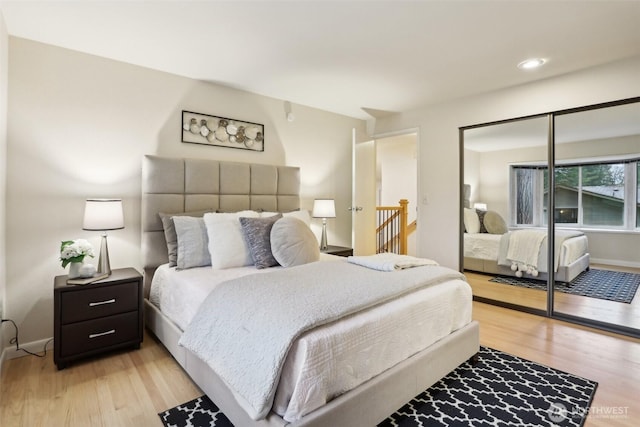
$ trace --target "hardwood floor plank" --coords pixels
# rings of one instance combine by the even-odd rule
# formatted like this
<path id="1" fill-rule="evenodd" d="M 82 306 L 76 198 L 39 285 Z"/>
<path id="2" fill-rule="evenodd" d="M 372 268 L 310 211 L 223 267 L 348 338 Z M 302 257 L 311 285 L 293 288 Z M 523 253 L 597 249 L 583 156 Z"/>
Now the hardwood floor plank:
<path id="1" fill-rule="evenodd" d="M 163 426 L 157 413 L 197 397 L 202 394 L 159 342 L 147 332 L 140 350 L 113 353 L 75 363 L 61 371 L 57 371 L 50 353 L 43 359 L 29 356 L 5 361 L 0 380 L 0 427 L 63 426 L 77 427 L 93 426 Z M 586 427 L 595 427 L 616 425 L 632 427 L 640 424 L 640 404 L 637 398 L 640 394 L 640 340 L 485 304 L 474 302 L 474 318 L 480 322 L 480 336 L 481 344 L 595 381 L 599 383 L 593 404 L 595 413 L 587 419 Z M 603 411 L 627 411 L 615 419 Z"/>

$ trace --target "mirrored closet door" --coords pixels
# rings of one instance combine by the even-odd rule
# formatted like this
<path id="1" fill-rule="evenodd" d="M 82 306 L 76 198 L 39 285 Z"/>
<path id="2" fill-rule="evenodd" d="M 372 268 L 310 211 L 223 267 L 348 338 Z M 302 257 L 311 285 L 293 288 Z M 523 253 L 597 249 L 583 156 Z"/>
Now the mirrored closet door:
<path id="1" fill-rule="evenodd" d="M 584 107 L 524 118 L 461 128 L 461 265 L 477 300 L 633 335 L 640 336 L 640 203 L 640 97 L 596 106 Z"/>
<path id="2" fill-rule="evenodd" d="M 560 263 L 569 267 L 556 275 L 553 300 L 555 313 L 579 318 L 588 322 L 595 321 L 617 327 L 640 330 L 640 299 L 637 295 L 640 282 L 640 221 L 640 191 L 638 171 L 640 167 L 640 103 L 632 103 L 558 114 L 555 118 L 555 205 L 554 214 L 556 246 Z"/>
<path id="3" fill-rule="evenodd" d="M 510 231 L 517 228 L 527 229 L 545 227 L 543 204 L 543 172 L 547 167 L 548 149 L 548 116 L 541 116 L 464 129 L 464 189 L 465 195 L 463 216 L 463 266 L 476 298 L 497 301 L 503 304 L 531 310 L 546 311 L 547 301 L 546 271 L 532 271 L 531 266 L 538 265 L 538 260 L 526 260 L 523 252 L 521 262 L 515 263 L 511 260 L 518 257 L 507 252 L 517 250 L 517 243 L 509 247 Z M 546 238 L 537 242 L 542 249 L 539 254 L 544 259 L 548 242 Z M 534 278 L 525 286 L 519 286 L 528 278 Z M 527 242 L 523 240 L 520 244 L 527 246 Z"/>

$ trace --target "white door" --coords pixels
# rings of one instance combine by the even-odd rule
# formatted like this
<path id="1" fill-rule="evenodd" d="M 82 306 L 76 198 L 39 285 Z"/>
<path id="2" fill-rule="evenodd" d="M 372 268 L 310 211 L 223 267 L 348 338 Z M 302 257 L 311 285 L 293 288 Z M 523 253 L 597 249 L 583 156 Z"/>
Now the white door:
<path id="1" fill-rule="evenodd" d="M 352 204 L 351 208 L 352 214 L 352 243 L 354 250 L 354 255 L 371 255 L 376 253 L 375 234 L 376 222 L 376 149 L 374 140 L 358 141 L 357 129 L 353 129 L 352 136 L 353 151 L 352 156 L 353 161 L 352 168 Z"/>

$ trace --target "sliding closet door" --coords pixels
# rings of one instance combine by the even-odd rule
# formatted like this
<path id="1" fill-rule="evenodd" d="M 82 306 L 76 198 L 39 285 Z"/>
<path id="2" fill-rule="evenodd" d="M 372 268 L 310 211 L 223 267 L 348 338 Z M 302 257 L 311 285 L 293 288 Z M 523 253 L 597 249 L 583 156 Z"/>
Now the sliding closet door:
<path id="1" fill-rule="evenodd" d="M 640 331 L 640 299 L 637 295 L 637 286 L 640 282 L 640 232 L 638 220 L 640 216 L 640 193 L 638 172 L 640 168 L 640 103 L 631 103 L 601 108 L 575 111 L 555 116 L 555 179 L 554 212 L 557 272 L 554 288 L 554 315 L 573 317 L 589 323 L 596 322 L 612 328 Z"/>
<path id="2" fill-rule="evenodd" d="M 462 243 L 462 264 L 476 299 L 542 313 L 547 313 L 547 288 L 546 271 L 542 267 L 547 251 L 547 238 L 538 240 L 529 253 L 522 251 L 510 254 L 505 243 L 510 237 L 510 231 L 535 229 L 542 230 L 547 226 L 544 201 L 549 192 L 546 186 L 545 174 L 548 169 L 548 115 L 462 129 L 463 174 Z M 473 225 L 476 217 L 480 224 Z"/>

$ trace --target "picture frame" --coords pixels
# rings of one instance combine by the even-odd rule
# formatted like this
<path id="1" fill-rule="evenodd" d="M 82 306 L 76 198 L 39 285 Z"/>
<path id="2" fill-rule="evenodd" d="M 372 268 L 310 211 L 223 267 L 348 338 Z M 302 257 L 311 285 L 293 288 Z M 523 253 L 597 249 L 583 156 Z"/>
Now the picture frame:
<path id="1" fill-rule="evenodd" d="M 234 119 L 182 110 L 182 142 L 255 151 L 264 152 L 264 125 L 256 123 Z"/>

